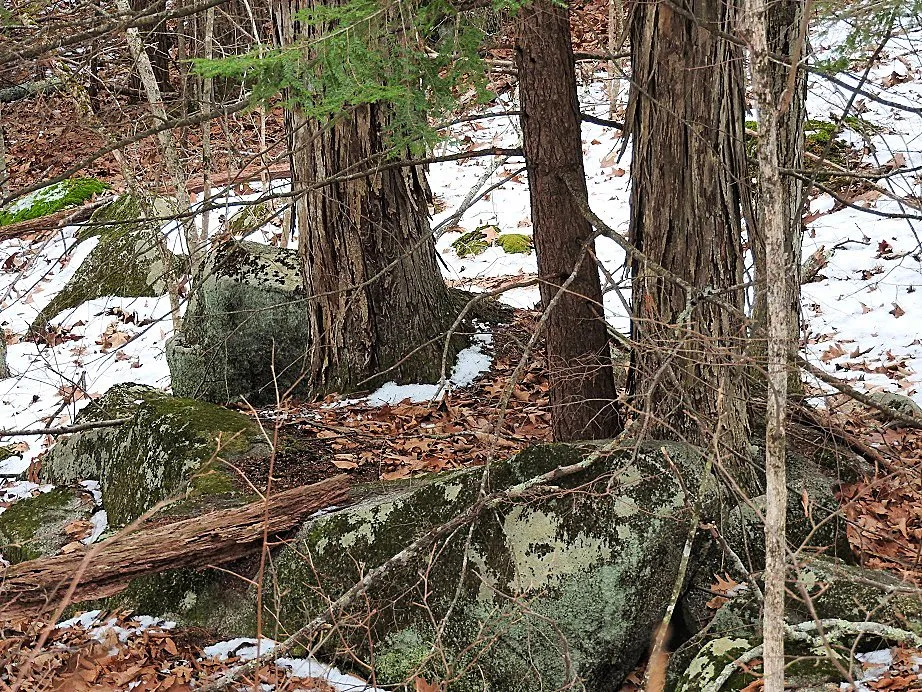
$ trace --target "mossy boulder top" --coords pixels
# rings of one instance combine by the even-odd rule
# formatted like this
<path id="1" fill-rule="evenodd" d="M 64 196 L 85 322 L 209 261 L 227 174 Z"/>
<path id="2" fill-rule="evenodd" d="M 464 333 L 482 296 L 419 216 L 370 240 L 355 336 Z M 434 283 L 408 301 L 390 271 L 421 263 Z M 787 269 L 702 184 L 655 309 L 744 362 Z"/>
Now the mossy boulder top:
<path id="1" fill-rule="evenodd" d="M 189 496 L 239 494 L 236 475 L 222 462 L 243 456 L 268 456 L 270 451 L 256 422 L 244 414 L 207 403 L 175 397 L 147 386 L 128 383 L 115 386 L 81 413 L 77 422 L 86 422 L 129 418 L 128 422 L 116 427 L 107 427 L 81 431 L 58 441 L 43 460 L 41 474 L 43 481 L 59 484 L 71 484 L 83 479 L 99 480 L 103 503 L 112 524 L 119 525 L 132 521 L 161 500 L 183 494 Z"/>
<path id="2" fill-rule="evenodd" d="M 173 390 L 176 394 L 224 404 L 244 397 L 252 404 L 274 403 L 277 391 L 286 391 L 294 385 L 296 394 L 308 392 L 310 383 L 303 376 L 309 351 L 309 336 L 312 331 L 308 321 L 301 267 L 297 251 L 248 242 L 231 241 L 218 246 L 204 260 L 184 317 L 181 329 L 167 344 L 167 358 L 171 373 Z"/>
<path id="3" fill-rule="evenodd" d="M 0 209 L 0 227 L 46 216 L 67 208 L 76 206 L 110 188 L 107 184 L 93 178 L 76 178 L 62 181 L 39 189 L 13 202 L 5 208 Z"/>
<path id="4" fill-rule="evenodd" d="M 800 588 L 810 597 L 810 606 L 798 598 L 787 598 L 786 619 L 789 626 L 785 654 L 794 661 L 786 671 L 786 685 L 798 688 L 809 687 L 819 689 L 845 681 L 839 666 L 846 665 L 852 651 L 868 651 L 900 643 L 917 645 L 922 635 L 922 602 L 915 593 L 906 592 L 905 585 L 888 573 L 847 564 L 839 559 L 819 555 L 802 558 L 795 575 L 800 585 L 789 584 L 790 593 L 801 593 Z M 761 640 L 757 629 L 761 608 L 753 593 L 746 588 L 719 609 L 709 627 L 683 644 L 671 657 L 666 690 L 684 692 L 701 692 L 714 689 L 715 682 L 722 678 L 720 690 L 741 691 L 761 676 L 751 668 L 761 659 Z M 816 629 L 814 617 L 822 621 L 826 639 L 844 660 L 832 661 Z M 745 666 L 736 661 L 748 653 L 750 657 Z"/>
<path id="5" fill-rule="evenodd" d="M 704 463 L 690 447 L 667 443 L 668 460 L 658 443 L 635 454 L 630 449 L 603 453 L 579 473 L 560 479 L 555 490 L 512 500 L 482 513 L 470 534 L 464 527 L 376 585 L 360 603 L 335 618 L 335 623 L 362 622 L 361 628 L 342 627 L 328 640 L 327 656 L 348 659 L 347 650 L 364 656 L 380 684 L 397 684 L 416 675 L 452 681 L 450 689 L 555 690 L 578 678 L 591 690 L 615 690 L 643 655 L 673 591 L 690 525 L 689 499 L 683 487 L 698 489 Z M 421 485 L 395 485 L 358 505 L 314 520 L 303 529 L 294 543 L 276 559 L 272 585 L 266 591 L 279 597 L 266 607 L 279 618 L 280 627 L 292 631 L 318 613 L 370 570 L 382 564 L 423 534 L 465 512 L 479 497 L 482 468 L 440 476 Z M 559 444 L 534 447 L 490 469 L 488 490 L 505 490 L 554 468 L 577 463 L 600 448 Z M 700 502 L 706 516 L 716 508 L 719 491 L 713 479 L 705 479 Z"/>
<path id="6" fill-rule="evenodd" d="M 119 199 L 95 211 L 89 224 L 79 235 L 82 242 L 91 242 L 90 238 L 97 238 L 96 245 L 64 287 L 41 312 L 32 323 L 29 331 L 42 331 L 49 321 L 62 312 L 73 309 L 90 300 L 108 296 L 131 297 L 153 297 L 165 294 L 168 286 L 167 265 L 179 267 L 182 261 L 165 247 L 160 229 L 162 222 L 146 217 L 141 203 L 130 195 L 123 195 Z M 170 212 L 165 200 L 151 200 L 146 206 L 155 217 L 167 216 Z"/>

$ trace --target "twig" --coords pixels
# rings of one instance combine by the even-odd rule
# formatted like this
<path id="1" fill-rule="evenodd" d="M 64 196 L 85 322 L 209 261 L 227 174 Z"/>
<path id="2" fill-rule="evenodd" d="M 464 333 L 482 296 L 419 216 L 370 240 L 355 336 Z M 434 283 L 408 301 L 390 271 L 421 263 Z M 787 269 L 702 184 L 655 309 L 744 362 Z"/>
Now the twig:
<path id="1" fill-rule="evenodd" d="M 17 430 L 13 429 L 7 430 L 0 430 L 0 438 L 6 437 L 21 436 L 62 435 L 87 430 L 108 427 L 113 427 L 121 425 L 131 420 L 130 418 L 115 419 L 82 423 L 68 426 L 33 429 L 27 429 Z"/>
<path id="2" fill-rule="evenodd" d="M 882 413 L 888 420 L 899 423 L 906 427 L 917 429 L 922 429 L 922 420 L 905 414 L 885 404 L 880 403 L 846 383 L 842 380 L 831 375 L 810 363 L 801 356 L 797 354 L 796 363 L 810 374 L 844 394 Z"/>

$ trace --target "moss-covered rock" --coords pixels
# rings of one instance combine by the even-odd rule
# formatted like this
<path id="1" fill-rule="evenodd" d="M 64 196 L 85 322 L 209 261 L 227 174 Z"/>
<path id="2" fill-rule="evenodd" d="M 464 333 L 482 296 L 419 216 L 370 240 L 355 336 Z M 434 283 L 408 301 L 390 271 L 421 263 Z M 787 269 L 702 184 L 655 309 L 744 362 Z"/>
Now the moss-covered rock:
<path id="1" fill-rule="evenodd" d="M 94 237 L 98 238 L 97 244 L 65 286 L 41 312 L 30 327 L 31 331 L 42 331 L 48 322 L 63 311 L 75 308 L 87 301 L 107 296 L 134 297 L 152 297 L 165 294 L 167 287 L 165 254 L 169 253 L 168 258 L 173 267 L 178 267 L 182 261 L 162 245 L 159 222 L 146 220 L 137 200 L 129 195 L 125 195 L 96 211 L 82 235 L 83 243 Z M 158 215 L 167 210 L 154 200 L 152 207 Z"/>
<path id="2" fill-rule="evenodd" d="M 846 533 L 846 523 L 835 495 L 838 482 L 812 461 L 793 453 L 788 453 L 788 483 L 787 532 L 789 545 L 803 547 L 810 553 L 821 551 L 828 555 L 851 561 L 853 557 Z M 758 515 L 764 516 L 765 496 L 761 495 L 732 507 L 717 525 L 721 535 L 750 571 L 759 573 L 764 567 L 764 525 Z M 703 555 L 698 569 L 692 576 L 693 586 L 682 599 L 681 611 L 684 622 L 689 631 L 696 632 L 707 624 L 715 612 L 707 604 L 713 597 L 709 590 L 717 575 L 727 573 L 736 574 L 737 570 L 718 541 L 710 540 L 702 547 Z"/>
<path id="3" fill-rule="evenodd" d="M 398 684 L 415 672 L 454 681 L 450 689 L 556 690 L 577 677 L 590 689 L 615 689 L 644 653 L 672 592 L 689 526 L 688 498 L 682 487 L 698 488 L 703 464 L 690 448 L 666 443 L 673 468 L 656 443 L 633 456 L 631 451 L 605 453 L 580 473 L 561 479 L 555 492 L 504 504 L 480 516 L 471 535 L 463 528 L 371 590 L 361 604 L 335 618 L 336 623 L 362 622 L 359 628 L 343 627 L 329 639 L 327 656 L 344 655 L 346 648 L 362 655 L 375 670 L 378 684 Z M 313 520 L 274 562 L 273 584 L 266 591 L 279 597 L 266 606 L 285 631 L 296 629 L 361 577 L 426 532 L 465 511 L 477 499 L 483 471 L 476 469 L 442 476 L 420 485 L 402 485 L 350 508 Z M 489 489 L 506 489 L 558 466 L 576 463 L 598 447 L 559 444 L 534 447 L 491 469 Z M 706 516 L 716 507 L 717 484 L 708 478 L 702 504 Z"/>
<path id="4" fill-rule="evenodd" d="M 0 514 L 0 555 L 12 564 L 54 554 L 73 539 L 67 535 L 65 528 L 74 521 L 89 519 L 95 508 L 91 494 L 71 488 L 57 488 L 50 491 L 16 501 Z"/>
<path id="5" fill-rule="evenodd" d="M 865 633 L 866 623 L 876 623 L 880 632 L 890 628 L 914 636 L 922 635 L 922 603 L 916 594 L 905 592 L 905 586 L 889 574 L 848 564 L 834 558 L 815 556 L 804 560 L 790 575 L 789 593 L 801 593 L 795 578 L 810 597 L 810 606 L 798 598 L 788 597 L 785 618 L 793 630 L 786 647 L 788 656 L 796 661 L 786 671 L 787 686 L 800 687 L 842 682 L 841 673 L 819 642 L 812 618 L 817 618 L 827 623 L 823 630 L 846 664 L 852 650 L 865 651 L 881 648 L 886 641 L 897 642 Z M 670 659 L 667 689 L 691 692 L 708 689 L 726 668 L 746 652 L 752 652 L 762 643 L 757 634 L 761 606 L 748 589 L 721 607 L 708 627 L 684 643 Z M 725 690 L 741 690 L 755 679 L 752 670 L 738 665 L 720 689 Z M 798 655 L 809 657 L 809 661 L 796 660 Z M 758 651 L 752 660 L 760 660 Z"/>
<path id="6" fill-rule="evenodd" d="M 506 253 L 513 254 L 530 254 L 532 247 L 532 238 L 528 235 L 517 233 L 500 234 L 495 241 L 495 245 L 501 247 Z"/>
<path id="7" fill-rule="evenodd" d="M 174 397 L 150 387 L 128 383 L 115 386 L 80 414 L 78 422 L 130 417 L 129 422 L 119 426 L 82 431 L 59 441 L 43 460 L 41 475 L 48 483 L 67 484 L 86 478 L 99 480 L 103 502 L 111 524 L 120 525 L 136 518 L 159 501 L 183 493 L 189 497 L 235 495 L 242 502 L 245 496 L 238 488 L 235 473 L 221 462 L 243 456 L 268 455 L 269 451 L 255 422 L 244 414 L 199 401 Z"/>
<path id="8" fill-rule="evenodd" d="M 479 228 L 463 234 L 450 244 L 460 258 L 464 257 L 475 256 L 483 253 L 489 245 L 486 234 L 483 229 Z"/>
<path id="9" fill-rule="evenodd" d="M 66 208 L 76 206 L 110 188 L 107 184 L 93 178 L 79 178 L 62 181 L 48 186 L 29 194 L 0 210 L 0 226 L 16 223 L 49 215 Z"/>
<path id="10" fill-rule="evenodd" d="M 276 211 L 270 203 L 264 202 L 259 204 L 247 205 L 230 216 L 225 223 L 226 231 L 235 237 L 245 236 L 262 227 L 275 215 Z"/>
<path id="11" fill-rule="evenodd" d="M 303 377 L 308 357 L 310 328 L 300 265 L 296 250 L 276 248 L 250 242 L 230 241 L 220 246 L 208 255 L 202 265 L 201 277 L 191 298 L 180 331 L 167 343 L 167 357 L 172 377 L 173 391 L 179 395 L 222 403 L 244 397 L 254 405 L 275 400 L 276 390 L 285 391 L 295 385 L 295 393 L 307 392 L 309 383 Z"/>

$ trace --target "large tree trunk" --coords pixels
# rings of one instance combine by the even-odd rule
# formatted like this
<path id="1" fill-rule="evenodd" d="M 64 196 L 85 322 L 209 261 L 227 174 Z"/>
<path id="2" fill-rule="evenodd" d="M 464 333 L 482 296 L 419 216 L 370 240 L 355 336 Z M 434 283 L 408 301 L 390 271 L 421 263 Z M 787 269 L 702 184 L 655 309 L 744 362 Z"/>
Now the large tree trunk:
<path id="1" fill-rule="evenodd" d="M 711 29 L 730 30 L 734 8 L 723 0 L 692 0 L 684 5 L 695 19 L 679 14 L 667 0 L 635 4 L 631 22 L 633 84 L 627 122 L 633 142 L 630 239 L 649 258 L 696 287 L 714 293 L 727 307 L 710 300 L 691 300 L 683 289 L 633 261 L 633 335 L 635 346 L 629 382 L 636 406 L 643 412 L 646 432 L 656 436 L 680 437 L 703 446 L 712 446 L 715 434 L 724 451 L 720 459 L 728 465 L 734 457 L 744 466 L 749 434 L 744 373 L 739 366 L 745 343 L 742 246 L 740 181 L 746 174 L 743 134 L 744 125 L 742 60 L 739 49 L 716 35 Z"/>
<path id="2" fill-rule="evenodd" d="M 570 174 L 585 184 L 577 93 L 567 10 L 546 0 L 537 0 L 519 11 L 516 47 L 524 139 L 542 303 L 548 313 L 546 331 L 553 429 L 556 440 L 600 439 L 615 436 L 621 429 L 621 419 L 617 409 L 609 340 L 603 315 L 601 286 L 595 260 L 591 226 L 581 214 L 562 175 Z M 551 303 L 575 269 L 575 277 L 553 307 Z"/>
<path id="3" fill-rule="evenodd" d="M 429 190 L 422 167 L 394 168 L 313 189 L 314 184 L 342 172 L 372 169 L 386 148 L 385 136 L 391 117 L 387 105 L 360 105 L 330 122 L 319 122 L 292 108 L 288 117 L 294 187 L 304 191 L 296 199 L 295 209 L 305 281 L 312 298 L 307 303 L 311 327 L 310 379 L 315 390 L 345 391 L 374 374 L 386 371 L 383 378 L 401 381 L 438 381 L 441 372 L 442 336 L 453 321 L 453 301 L 439 271 L 428 216 Z M 300 39 L 309 44 L 321 28 L 296 26 L 291 14 L 312 4 L 283 0 L 275 7 L 277 27 L 284 45 Z"/>

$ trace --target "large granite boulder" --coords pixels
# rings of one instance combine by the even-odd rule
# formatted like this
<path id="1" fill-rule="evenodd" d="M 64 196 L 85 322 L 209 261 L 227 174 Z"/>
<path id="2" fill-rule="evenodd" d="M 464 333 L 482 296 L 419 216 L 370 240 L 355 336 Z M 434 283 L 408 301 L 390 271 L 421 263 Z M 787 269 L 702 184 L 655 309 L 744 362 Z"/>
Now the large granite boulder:
<path id="1" fill-rule="evenodd" d="M 81 242 L 91 242 L 91 238 L 97 238 L 96 245 L 61 291 L 42 310 L 30 327 L 31 331 L 42 331 L 49 321 L 62 312 L 73 309 L 90 300 L 108 296 L 131 297 L 153 297 L 166 294 L 168 285 L 168 269 L 180 267 L 182 260 L 174 255 L 165 247 L 160 228 L 163 223 L 146 217 L 151 214 L 157 217 L 165 217 L 172 213 L 166 200 L 152 200 L 144 206 L 132 195 L 124 195 L 93 213 L 89 226 L 80 234 Z"/>
<path id="2" fill-rule="evenodd" d="M 284 392 L 294 385 L 296 391 L 309 391 L 304 375 L 311 331 L 297 251 L 247 242 L 228 241 L 211 252 L 205 259 L 185 314 L 181 330 L 167 343 L 167 357 L 172 377 L 172 388 L 177 395 L 221 403 L 244 397 L 252 404 L 274 402 L 277 391 Z"/>
<path id="3" fill-rule="evenodd" d="M 324 654 L 346 662 L 356 655 L 375 671 L 376 684 L 396 684 L 418 675 L 450 682 L 450 690 L 520 690 L 559 689 L 577 680 L 589 690 L 616 690 L 645 652 L 672 594 L 690 527 L 690 503 L 685 488 L 705 488 L 699 503 L 706 517 L 717 508 L 719 489 L 711 477 L 701 481 L 704 463 L 689 447 L 659 442 L 635 453 L 630 449 L 603 453 L 583 470 L 559 480 L 555 489 L 505 503 L 480 515 L 471 533 L 464 527 L 378 584 L 346 612 L 333 614 L 334 633 L 325 637 Z M 266 590 L 265 605 L 283 631 L 293 631 L 319 613 L 369 571 L 385 562 L 420 536 L 466 511 L 479 496 L 483 469 L 441 475 L 428 482 L 385 486 L 382 492 L 354 506 L 313 520 L 274 561 L 273 582 Z M 490 469 L 488 490 L 505 490 L 554 468 L 580 462 L 599 447 L 557 444 L 534 447 Z"/>
<path id="4" fill-rule="evenodd" d="M 85 430 L 58 441 L 43 460 L 41 470 L 42 481 L 63 485 L 73 484 L 82 479 L 99 480 L 102 500 L 111 524 L 121 525 L 132 521 L 161 500 L 183 494 L 190 496 L 241 494 L 236 474 L 222 462 L 244 456 L 268 456 L 270 451 L 256 422 L 246 415 L 210 404 L 171 396 L 151 387 L 129 383 L 115 386 L 80 413 L 77 423 L 126 418 L 131 420 L 120 426 Z"/>

